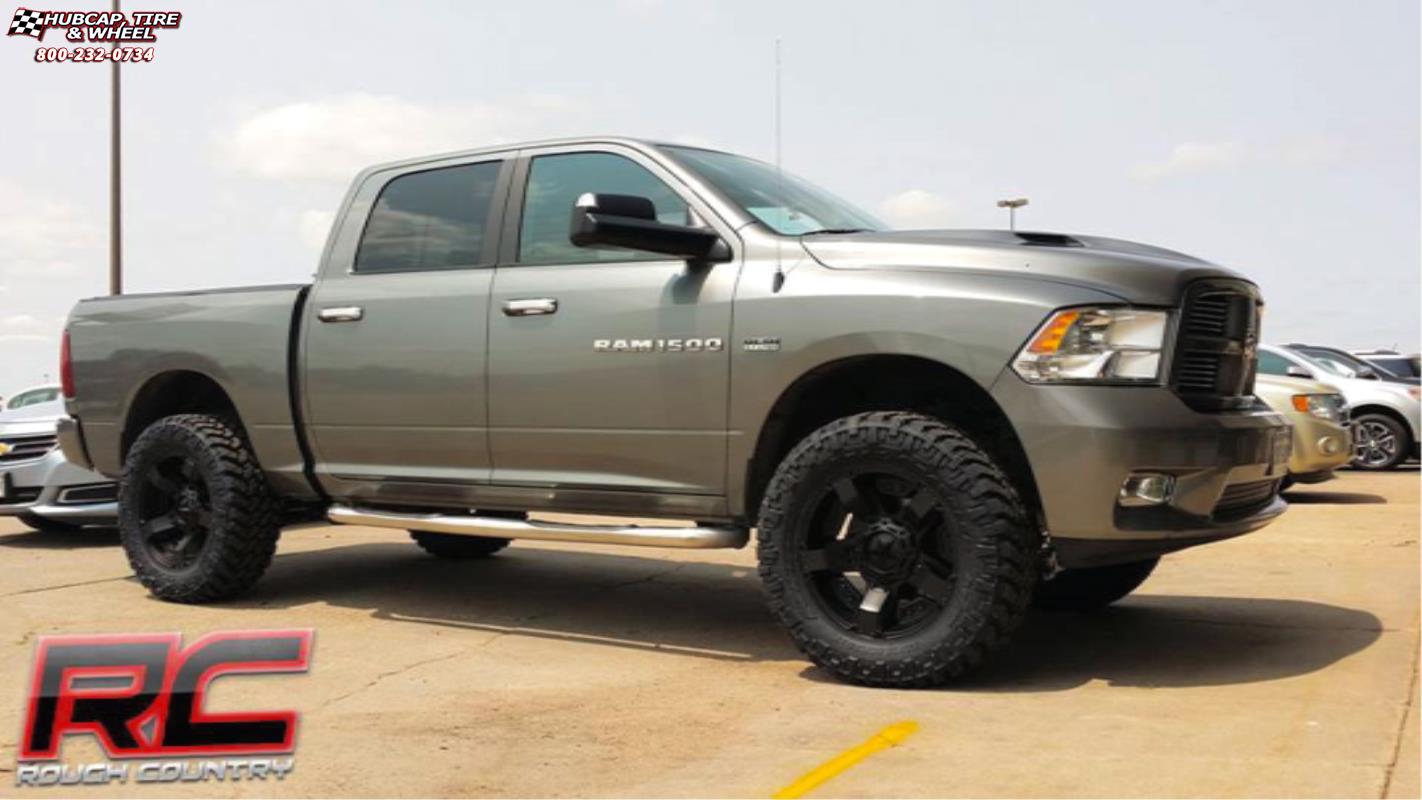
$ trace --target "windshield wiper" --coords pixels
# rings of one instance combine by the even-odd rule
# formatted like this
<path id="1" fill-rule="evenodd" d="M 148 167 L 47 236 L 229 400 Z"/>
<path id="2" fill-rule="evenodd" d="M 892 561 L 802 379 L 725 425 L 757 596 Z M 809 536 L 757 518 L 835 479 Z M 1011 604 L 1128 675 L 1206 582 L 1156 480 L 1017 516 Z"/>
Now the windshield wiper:
<path id="1" fill-rule="evenodd" d="M 850 234 L 855 233 L 870 232 L 870 229 L 864 228 L 824 228 L 803 233 L 802 236 L 816 235 L 821 234 Z"/>

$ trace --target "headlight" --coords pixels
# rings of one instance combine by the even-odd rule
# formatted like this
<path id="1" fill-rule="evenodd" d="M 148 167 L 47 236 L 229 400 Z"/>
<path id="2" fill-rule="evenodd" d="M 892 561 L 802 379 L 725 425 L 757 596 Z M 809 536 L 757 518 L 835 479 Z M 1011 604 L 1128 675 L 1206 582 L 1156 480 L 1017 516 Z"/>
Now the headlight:
<path id="1" fill-rule="evenodd" d="M 1169 312 L 1122 307 L 1065 309 L 1052 314 L 1033 336 L 1014 361 L 1014 370 L 1025 380 L 1035 383 L 1155 383 L 1160 381 L 1161 358 L 1169 321 Z"/>
<path id="2" fill-rule="evenodd" d="M 1316 417 L 1340 423 L 1343 419 L 1344 400 L 1340 394 L 1298 394 L 1291 397 L 1292 407 L 1297 411 L 1311 414 Z"/>

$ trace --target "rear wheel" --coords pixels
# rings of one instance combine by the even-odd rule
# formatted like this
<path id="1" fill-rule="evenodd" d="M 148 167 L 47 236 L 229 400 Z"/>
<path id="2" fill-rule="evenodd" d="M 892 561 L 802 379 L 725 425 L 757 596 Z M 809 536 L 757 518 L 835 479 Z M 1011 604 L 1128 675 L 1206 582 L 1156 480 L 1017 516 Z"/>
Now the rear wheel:
<path id="1" fill-rule="evenodd" d="M 815 431 L 792 450 L 776 471 L 762 504 L 758 537 L 760 571 L 770 605 L 801 650 L 814 662 L 842 679 L 868 685 L 902 687 L 931 686 L 967 673 L 1003 645 L 1026 611 L 1035 578 L 1039 535 L 1008 479 L 982 450 L 956 429 L 927 416 L 903 412 L 874 412 L 844 418 Z"/>
<path id="2" fill-rule="evenodd" d="M 1392 470 L 1406 459 L 1412 448 L 1411 438 L 1405 427 L 1395 419 L 1382 414 L 1365 414 L 1353 419 L 1353 430 L 1355 454 L 1352 464 L 1355 468 L 1367 470 Z"/>
<path id="3" fill-rule="evenodd" d="M 461 560 L 485 558 L 505 549 L 512 541 L 506 538 L 475 536 L 411 530 L 410 535 L 417 545 L 430 554 L 444 559 Z M 476 516 L 523 520 L 527 518 L 527 514 L 523 512 L 476 512 Z"/>
<path id="4" fill-rule="evenodd" d="M 1064 570 L 1052 578 L 1039 583 L 1034 594 L 1034 605 L 1043 609 L 1061 611 L 1090 611 L 1100 609 L 1125 597 L 1145 582 L 1159 562 L 1158 557 L 1136 562 L 1097 567 Z"/>
<path id="5" fill-rule="evenodd" d="M 139 580 L 158 598 L 177 602 L 198 603 L 234 597 L 249 589 L 271 564 L 280 530 L 281 508 L 245 440 L 229 422 L 208 415 L 187 414 L 167 417 L 151 425 L 135 441 L 126 458 L 120 490 L 120 535 L 125 552 Z"/>

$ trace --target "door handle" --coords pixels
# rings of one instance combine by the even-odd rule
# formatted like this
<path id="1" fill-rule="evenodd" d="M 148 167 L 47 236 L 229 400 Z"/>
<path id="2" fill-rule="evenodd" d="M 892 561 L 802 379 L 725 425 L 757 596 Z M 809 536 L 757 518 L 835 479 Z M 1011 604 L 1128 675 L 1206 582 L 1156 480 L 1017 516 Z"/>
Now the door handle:
<path id="1" fill-rule="evenodd" d="M 525 298 L 505 301 L 502 306 L 503 313 L 507 316 L 514 317 L 556 314 L 558 307 L 558 301 L 553 298 Z"/>
<path id="2" fill-rule="evenodd" d="M 323 322 L 329 323 L 358 321 L 363 319 L 364 312 L 362 307 L 356 306 L 349 306 L 345 307 L 329 307 L 320 309 L 318 313 L 318 319 Z"/>

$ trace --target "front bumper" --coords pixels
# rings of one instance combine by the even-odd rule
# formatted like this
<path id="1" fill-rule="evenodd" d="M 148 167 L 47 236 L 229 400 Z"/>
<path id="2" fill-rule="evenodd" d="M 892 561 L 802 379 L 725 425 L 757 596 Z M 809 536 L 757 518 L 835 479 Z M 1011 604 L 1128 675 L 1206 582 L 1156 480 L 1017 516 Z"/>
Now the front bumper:
<path id="1" fill-rule="evenodd" d="M 992 393 L 1013 424 L 1031 465 L 1048 530 L 1061 565 L 1068 568 L 1126 562 L 1247 533 L 1263 527 L 1287 509 L 1277 490 L 1286 473 L 1291 429 L 1283 417 L 1267 409 L 1207 414 L 1192 410 L 1165 387 L 1031 385 L 1008 372 L 994 385 Z M 1118 503 L 1122 483 L 1134 473 L 1160 473 L 1174 477 L 1174 489 L 1167 501 L 1158 505 L 1126 508 Z"/>
<path id="2" fill-rule="evenodd" d="M 58 521 L 98 524 L 111 524 L 117 520 L 116 484 L 103 476 L 89 471 L 68 461 L 60 449 L 55 448 L 41 458 L 9 466 L 0 471 L 0 517 L 28 514 Z"/>
<path id="3" fill-rule="evenodd" d="M 1310 476 L 1327 473 L 1348 463 L 1353 458 L 1353 441 L 1350 427 L 1300 412 L 1288 415 L 1289 422 L 1293 425 L 1293 449 L 1288 465 L 1289 474 L 1299 476 Z"/>

